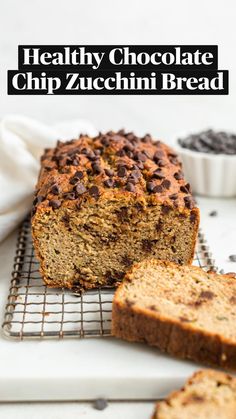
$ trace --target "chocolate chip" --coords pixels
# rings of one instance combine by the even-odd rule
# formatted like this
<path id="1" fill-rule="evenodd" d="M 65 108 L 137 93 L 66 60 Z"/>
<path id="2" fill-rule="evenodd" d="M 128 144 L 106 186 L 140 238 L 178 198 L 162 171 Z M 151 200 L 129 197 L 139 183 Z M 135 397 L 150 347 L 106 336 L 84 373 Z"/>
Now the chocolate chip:
<path id="1" fill-rule="evenodd" d="M 55 195 L 58 195 L 60 192 L 59 186 L 57 184 L 53 184 L 55 185 L 52 185 L 50 192 Z"/>
<path id="2" fill-rule="evenodd" d="M 214 298 L 215 296 L 215 294 L 213 292 L 209 291 L 202 291 L 199 296 L 200 299 L 208 299 L 210 300 Z"/>
<path id="3" fill-rule="evenodd" d="M 125 254 L 122 258 L 122 263 L 126 266 L 128 267 L 132 265 L 133 261 L 126 255 Z"/>
<path id="4" fill-rule="evenodd" d="M 124 157 L 126 153 L 125 152 L 123 149 L 121 149 L 117 151 L 116 154 L 117 156 Z"/>
<path id="5" fill-rule="evenodd" d="M 81 183 L 80 183 L 78 184 L 77 184 L 75 188 L 75 193 L 76 191 L 77 195 L 80 195 L 86 192 L 86 190 L 85 186 Z"/>
<path id="6" fill-rule="evenodd" d="M 107 176 L 111 177 L 114 176 L 114 171 L 111 169 L 108 168 L 104 169 L 104 170 Z"/>
<path id="7" fill-rule="evenodd" d="M 153 193 L 159 193 L 163 192 L 164 189 L 162 185 L 156 185 L 153 190 Z"/>
<path id="8" fill-rule="evenodd" d="M 145 143 L 147 143 L 151 141 L 151 136 L 148 134 L 146 134 L 142 139 L 141 137 L 141 141 Z"/>
<path id="9" fill-rule="evenodd" d="M 104 185 L 109 188 L 112 188 L 114 185 L 114 181 L 113 180 L 109 178 L 110 179 L 106 179 L 104 182 Z"/>
<path id="10" fill-rule="evenodd" d="M 155 184 L 152 182 L 147 182 L 146 187 L 148 192 L 153 192 L 154 188 L 155 188 Z"/>
<path id="11" fill-rule="evenodd" d="M 161 212 L 164 214 L 168 214 L 170 212 L 171 208 L 170 206 L 166 205 L 162 205 Z"/>
<path id="12" fill-rule="evenodd" d="M 102 172 L 102 169 L 99 163 L 95 162 L 96 163 L 92 163 L 92 168 L 94 172 L 94 173 L 99 174 Z"/>
<path id="13" fill-rule="evenodd" d="M 167 179 L 165 179 L 161 184 L 162 187 L 166 189 L 169 189 L 171 185 L 171 182 Z"/>
<path id="14" fill-rule="evenodd" d="M 159 169 L 155 170 L 152 174 L 152 178 L 160 179 L 161 180 L 165 178 L 165 176 L 161 171 L 161 169 Z"/>
<path id="15" fill-rule="evenodd" d="M 50 206 L 54 209 L 58 209 L 61 205 L 61 201 L 59 200 L 50 200 L 49 202 L 49 206 Z"/>
<path id="16" fill-rule="evenodd" d="M 149 310 L 156 311 L 156 306 L 154 305 L 152 305 L 147 308 L 151 309 Z"/>
<path id="17" fill-rule="evenodd" d="M 218 212 L 215 210 L 214 210 L 210 212 L 209 215 L 210 217 L 214 217 L 218 215 Z"/>
<path id="18" fill-rule="evenodd" d="M 158 163 L 159 167 L 163 167 L 167 165 L 165 164 L 167 164 L 165 160 L 159 160 Z"/>
<path id="19" fill-rule="evenodd" d="M 142 152 L 138 152 L 134 153 L 134 159 L 140 162 L 145 162 L 147 159 L 146 155 Z"/>
<path id="20" fill-rule="evenodd" d="M 98 187 L 94 185 L 95 186 L 91 186 L 89 190 L 89 193 L 92 197 L 97 198 L 99 197 L 99 189 Z"/>
<path id="21" fill-rule="evenodd" d="M 229 260 L 232 262 L 236 262 L 236 255 L 234 254 L 233 254 L 229 256 Z"/>
<path id="22" fill-rule="evenodd" d="M 81 208 L 81 201 L 77 201 L 76 203 L 76 207 L 79 211 Z"/>
<path id="23" fill-rule="evenodd" d="M 172 194 L 168 197 L 172 200 L 177 200 L 178 199 L 178 195 L 176 192 L 175 194 Z"/>
<path id="24" fill-rule="evenodd" d="M 106 400 L 104 399 L 99 399 L 95 400 L 95 401 L 93 405 L 94 409 L 102 411 L 103 410 L 107 408 L 108 404 Z"/>
<path id="25" fill-rule="evenodd" d="M 82 179 L 84 176 L 83 172 L 81 171 L 76 171 L 73 177 L 78 179 Z"/>
<path id="26" fill-rule="evenodd" d="M 191 197 L 189 196 L 185 196 L 187 197 L 184 197 L 185 206 L 189 209 L 191 209 L 193 206 L 193 202 Z"/>
<path id="27" fill-rule="evenodd" d="M 154 243 L 150 240 L 146 239 L 143 239 L 142 242 L 142 247 L 143 251 L 148 252 L 150 252 L 152 249 Z"/>
<path id="28" fill-rule="evenodd" d="M 134 192 L 135 190 L 135 186 L 132 184 L 134 183 L 128 182 L 126 186 L 126 190 L 130 192 Z"/>
<path id="29" fill-rule="evenodd" d="M 187 187 L 185 186 L 187 185 L 181 185 L 180 187 L 180 191 L 184 193 L 189 193 L 189 191 Z"/>
<path id="30" fill-rule="evenodd" d="M 195 212 L 191 212 L 190 217 L 190 222 L 193 223 L 195 222 L 197 218 L 197 214 Z"/>
<path id="31" fill-rule="evenodd" d="M 35 198 L 33 202 L 33 205 L 36 205 L 40 203 L 44 200 L 45 200 L 45 197 L 41 195 L 39 195 L 36 197 Z"/>
<path id="32" fill-rule="evenodd" d="M 127 175 L 127 171 L 125 167 L 120 165 L 118 168 L 118 172 L 117 173 L 119 177 L 125 177 Z"/>
<path id="33" fill-rule="evenodd" d="M 75 198 L 75 193 L 73 192 L 70 192 L 63 194 L 63 197 L 66 201 L 66 199 L 70 200 L 74 200 Z"/>
<path id="34" fill-rule="evenodd" d="M 180 171 L 179 171 L 175 173 L 174 176 L 176 180 L 180 180 L 184 178 L 184 176 L 182 172 Z"/>
<path id="35" fill-rule="evenodd" d="M 156 151 L 153 157 L 153 159 L 157 164 L 165 155 L 165 153 L 163 151 L 159 150 L 157 151 Z"/>

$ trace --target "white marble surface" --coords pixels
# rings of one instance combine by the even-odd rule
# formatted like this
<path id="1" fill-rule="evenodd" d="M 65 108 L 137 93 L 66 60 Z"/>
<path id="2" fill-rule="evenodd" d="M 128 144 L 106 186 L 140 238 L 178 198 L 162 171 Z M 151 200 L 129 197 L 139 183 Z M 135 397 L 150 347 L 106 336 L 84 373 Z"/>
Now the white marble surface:
<path id="1" fill-rule="evenodd" d="M 0 411 L 1 417 L 13 418 L 40 418 L 45 414 L 51 418 L 59 419 L 63 417 L 68 417 L 72 418 L 79 414 L 83 417 L 90 418 L 106 417 L 118 418 L 125 417 L 125 415 L 135 418 L 149 417 L 153 407 L 153 402 L 137 402 L 133 403 L 123 402 L 110 402 L 108 408 L 102 412 L 98 412 L 93 409 L 91 403 L 79 403 L 19 403 L 14 403 L 10 404 L 4 403 L 0 405 Z M 198 200 L 201 210 L 201 223 L 214 257 L 218 266 L 226 271 L 236 271 L 236 263 L 230 262 L 228 258 L 229 254 L 236 253 L 236 242 L 235 238 L 236 230 L 235 210 L 236 206 L 236 199 L 225 200 L 201 198 L 199 196 Z M 8 379 L 13 377 L 7 377 L 7 371 L 14 375 L 21 374 L 24 367 L 18 359 L 23 359 L 28 351 L 27 357 L 33 366 L 32 361 L 40 364 L 45 355 L 45 344 L 50 353 L 50 345 L 57 345 L 59 353 L 63 344 L 63 350 L 64 358 L 68 356 L 68 351 L 70 352 L 70 356 L 74 356 L 75 351 L 79 353 L 79 345 L 84 345 L 84 342 L 72 341 L 58 343 L 54 342 L 38 342 L 34 343 L 28 342 L 17 343 L 0 339 L 1 360 L 0 363 L 0 381 L 2 381 L 4 371 L 6 383 Z M 0 272 L 1 280 L 10 274 L 11 268 L 11 262 L 14 251 L 14 247 L 15 233 L 0 246 L 1 268 Z M 122 354 L 121 359 L 125 356 L 137 356 L 136 348 L 128 347 L 131 346 L 121 342 L 115 347 L 109 343 L 109 348 L 114 350 L 116 360 L 119 364 L 119 353 Z M 144 351 L 144 359 L 149 360 L 150 364 L 145 366 L 148 370 L 152 363 L 152 357 L 144 344 L 140 346 L 141 351 Z M 1 283 L 1 302 L 2 310 L 7 291 L 7 283 Z M 19 394 L 24 397 L 24 391 L 29 391 L 29 388 L 22 386 L 22 383 L 17 383 Z M 144 381 L 143 394 L 146 394 L 148 384 L 150 392 L 150 383 Z M 153 398 L 155 398 L 157 388 L 154 380 L 153 383 Z M 209 214 L 212 210 L 216 210 L 218 215 L 210 218 Z M 6 349 L 3 357 L 2 350 L 4 344 Z M 11 364 L 16 366 L 13 370 L 8 366 Z M 137 365 L 137 377 L 140 373 L 139 368 Z M 142 387 L 138 392 L 141 399 Z M 95 350 L 99 352 L 99 343 Z M 107 353 L 107 360 L 109 357 L 109 353 Z M 62 362 L 61 367 L 66 364 Z M 92 371 L 88 370 L 90 376 Z M 120 364 L 121 370 L 122 373 L 122 364 Z"/>

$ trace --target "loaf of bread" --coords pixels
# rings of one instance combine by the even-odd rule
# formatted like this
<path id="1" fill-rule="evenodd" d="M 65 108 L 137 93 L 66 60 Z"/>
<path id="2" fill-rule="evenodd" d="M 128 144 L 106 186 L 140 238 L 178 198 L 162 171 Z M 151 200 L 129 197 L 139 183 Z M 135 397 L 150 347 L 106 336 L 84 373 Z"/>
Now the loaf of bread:
<path id="1" fill-rule="evenodd" d="M 187 382 L 183 388 L 169 395 L 164 401 L 158 402 L 152 419 L 236 419 L 236 379 L 222 372 L 211 370 L 203 370 L 195 373 Z"/>
<path id="2" fill-rule="evenodd" d="M 133 266 L 123 282 L 116 291 L 113 302 L 112 323 L 112 333 L 117 337 L 130 341 L 145 342 L 158 348 L 174 356 L 193 360 L 211 365 L 219 366 L 236 370 L 236 278 L 230 275 L 219 275 L 213 272 L 206 272 L 200 268 L 193 266 L 182 266 L 171 262 L 152 260 L 143 261 Z"/>
<path id="3" fill-rule="evenodd" d="M 133 263 L 151 257 L 174 261 L 181 264 L 191 263 L 193 257 L 199 221 L 199 211 L 196 207 L 191 194 L 189 185 L 184 179 L 180 164 L 175 153 L 168 147 L 159 141 L 154 143 L 149 135 L 139 139 L 132 133 L 126 133 L 122 130 L 116 133 L 99 134 L 95 139 L 84 136 L 66 143 L 58 142 L 56 149 L 47 149 L 42 159 L 42 166 L 37 186 L 32 216 L 32 227 L 35 250 L 41 265 L 41 273 L 46 284 L 53 287 L 75 287 L 90 288 L 106 285 L 114 285 L 121 281 L 126 271 Z"/>

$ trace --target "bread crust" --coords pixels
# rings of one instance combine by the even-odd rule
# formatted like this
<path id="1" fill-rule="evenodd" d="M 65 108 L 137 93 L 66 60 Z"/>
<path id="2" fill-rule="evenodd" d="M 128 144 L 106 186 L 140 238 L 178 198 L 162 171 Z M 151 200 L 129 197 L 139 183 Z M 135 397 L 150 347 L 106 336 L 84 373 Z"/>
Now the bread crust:
<path id="1" fill-rule="evenodd" d="M 155 346 L 164 352 L 182 359 L 187 359 L 213 366 L 236 370 L 236 343 L 228 338 L 219 334 L 207 332 L 199 329 L 192 324 L 183 322 L 177 319 L 162 315 L 157 311 L 153 311 L 140 307 L 135 304 L 130 304 L 129 300 L 125 301 L 120 298 L 120 292 L 126 281 L 132 282 L 134 271 L 139 268 L 139 264 L 135 264 L 126 276 L 123 282 L 116 291 L 113 301 L 112 316 L 112 334 L 116 337 L 124 339 L 133 342 L 144 342 L 151 346 Z M 148 262 L 159 265 L 175 269 L 179 269 L 175 263 L 164 261 L 152 260 Z M 201 272 L 201 269 L 192 265 L 191 269 Z M 221 275 L 221 279 L 230 277 L 227 275 Z"/>

